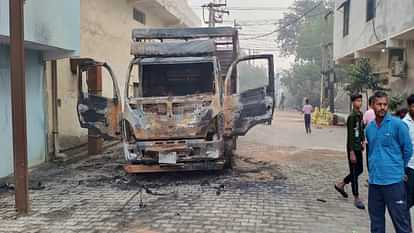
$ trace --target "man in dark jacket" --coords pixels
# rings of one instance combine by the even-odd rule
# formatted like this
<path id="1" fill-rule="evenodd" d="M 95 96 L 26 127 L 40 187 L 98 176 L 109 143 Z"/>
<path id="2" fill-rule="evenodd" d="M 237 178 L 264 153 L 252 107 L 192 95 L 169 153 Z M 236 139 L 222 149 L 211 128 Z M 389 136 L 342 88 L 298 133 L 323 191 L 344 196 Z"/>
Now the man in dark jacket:
<path id="1" fill-rule="evenodd" d="M 344 178 L 342 182 L 336 184 L 335 188 L 343 197 L 347 198 L 349 196 L 345 191 L 345 185 L 351 183 L 352 187 L 352 191 L 354 198 L 354 205 L 359 209 L 365 209 L 365 205 L 359 197 L 358 182 L 358 177 L 362 174 L 363 170 L 363 157 L 364 143 L 365 139 L 364 134 L 363 115 L 361 111 L 362 101 L 362 94 L 353 94 L 351 98 L 353 109 L 347 120 L 347 148 L 348 160 L 350 171 L 349 175 Z"/>

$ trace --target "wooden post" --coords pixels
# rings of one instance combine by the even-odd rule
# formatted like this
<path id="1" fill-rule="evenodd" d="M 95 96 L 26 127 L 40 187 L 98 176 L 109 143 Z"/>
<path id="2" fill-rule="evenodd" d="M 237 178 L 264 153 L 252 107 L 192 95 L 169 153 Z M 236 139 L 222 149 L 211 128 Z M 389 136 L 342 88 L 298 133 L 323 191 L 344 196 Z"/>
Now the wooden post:
<path id="1" fill-rule="evenodd" d="M 90 68 L 89 66 L 87 73 L 88 93 L 92 95 L 101 96 L 102 94 L 102 67 L 100 66 L 91 66 Z M 91 155 L 96 155 L 102 153 L 103 143 L 103 139 L 90 130 L 88 130 L 88 154 Z"/>
<path id="2" fill-rule="evenodd" d="M 26 110 L 25 68 L 24 37 L 24 0 L 9 0 L 10 8 L 10 55 L 11 77 L 11 88 L 13 139 L 14 167 L 15 189 L 15 200 L 16 210 L 21 214 L 27 214 L 30 208 L 29 203 L 28 180 L 28 168 L 27 145 Z"/>

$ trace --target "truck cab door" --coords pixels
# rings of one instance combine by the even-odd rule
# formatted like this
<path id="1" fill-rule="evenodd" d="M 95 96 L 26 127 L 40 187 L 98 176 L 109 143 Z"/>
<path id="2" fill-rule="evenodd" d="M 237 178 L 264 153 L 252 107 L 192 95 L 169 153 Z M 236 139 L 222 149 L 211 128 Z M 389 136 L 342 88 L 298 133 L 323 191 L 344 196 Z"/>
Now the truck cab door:
<path id="1" fill-rule="evenodd" d="M 275 106 L 275 91 L 274 68 L 274 62 L 273 55 L 254 55 L 241 58 L 235 61 L 230 67 L 227 73 L 224 86 L 224 107 L 225 129 L 225 136 L 244 136 L 250 129 L 256 125 L 266 123 L 271 124 Z M 234 69 L 237 69 L 237 92 L 232 95 L 231 78 Z M 263 80 L 258 80 L 259 76 Z"/>
<path id="2" fill-rule="evenodd" d="M 77 59 L 77 61 L 73 61 L 77 67 L 78 81 L 78 97 L 77 110 L 80 126 L 89 130 L 89 135 L 90 134 L 106 139 L 104 140 L 120 139 L 121 135 L 121 130 L 120 123 L 122 111 L 122 107 L 119 88 L 115 77 L 112 70 L 108 64 L 99 62 L 89 59 Z M 113 94 L 109 97 L 105 96 L 103 88 L 104 84 L 109 85 L 112 87 Z"/>

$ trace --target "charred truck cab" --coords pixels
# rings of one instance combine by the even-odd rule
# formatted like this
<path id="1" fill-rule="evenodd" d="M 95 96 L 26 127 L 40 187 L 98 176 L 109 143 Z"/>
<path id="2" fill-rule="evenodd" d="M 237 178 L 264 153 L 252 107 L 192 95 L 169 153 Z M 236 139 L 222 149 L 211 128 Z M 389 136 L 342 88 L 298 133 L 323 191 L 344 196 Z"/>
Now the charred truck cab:
<path id="1" fill-rule="evenodd" d="M 250 128 L 260 123 L 271 123 L 274 109 L 274 67 L 272 55 L 261 55 L 238 58 L 238 45 L 237 30 L 230 27 L 221 28 L 197 28 L 139 29 L 133 31 L 133 41 L 130 52 L 134 56 L 130 64 L 126 80 L 122 118 L 119 123 L 125 156 L 128 163 L 125 167 L 126 172 L 135 173 L 189 170 L 215 170 L 231 165 L 231 156 L 236 144 L 237 137 L 245 135 Z M 239 93 L 237 74 L 237 65 L 242 61 L 265 60 L 268 68 L 268 83 L 264 86 Z"/>

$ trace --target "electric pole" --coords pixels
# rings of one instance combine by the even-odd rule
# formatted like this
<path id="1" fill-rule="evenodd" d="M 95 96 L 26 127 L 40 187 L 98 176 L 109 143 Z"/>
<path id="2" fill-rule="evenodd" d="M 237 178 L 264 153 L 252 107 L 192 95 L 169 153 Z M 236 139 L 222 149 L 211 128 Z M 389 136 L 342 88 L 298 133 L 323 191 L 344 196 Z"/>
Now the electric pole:
<path id="1" fill-rule="evenodd" d="M 325 101 L 327 96 L 327 104 L 331 113 L 335 113 L 335 66 L 333 56 L 333 43 L 328 41 L 324 40 L 321 46 L 322 52 L 322 62 L 321 93 L 321 107 Z M 333 17 L 333 12 L 329 11 L 324 17 L 325 21 L 327 27 L 329 27 L 329 16 Z M 323 33 L 323 38 L 326 38 L 326 30 Z"/>
<path id="2" fill-rule="evenodd" d="M 230 13 L 227 9 L 226 11 L 227 3 L 228 2 L 223 3 L 219 3 L 211 2 L 207 4 L 202 6 L 203 10 L 203 14 L 204 22 L 210 26 L 208 27 L 215 27 L 216 25 L 216 23 L 223 23 L 223 14 L 225 14 L 229 15 Z M 209 13 L 209 17 L 208 21 L 204 19 L 206 18 L 204 16 L 205 9 L 207 9 Z"/>
<path id="3" fill-rule="evenodd" d="M 331 113 L 335 113 L 335 75 L 333 58 L 332 53 L 333 55 L 333 43 L 329 43 L 325 44 L 322 44 L 322 69 L 321 92 L 321 106 L 325 102 L 327 97 L 327 104 L 329 107 Z"/>

